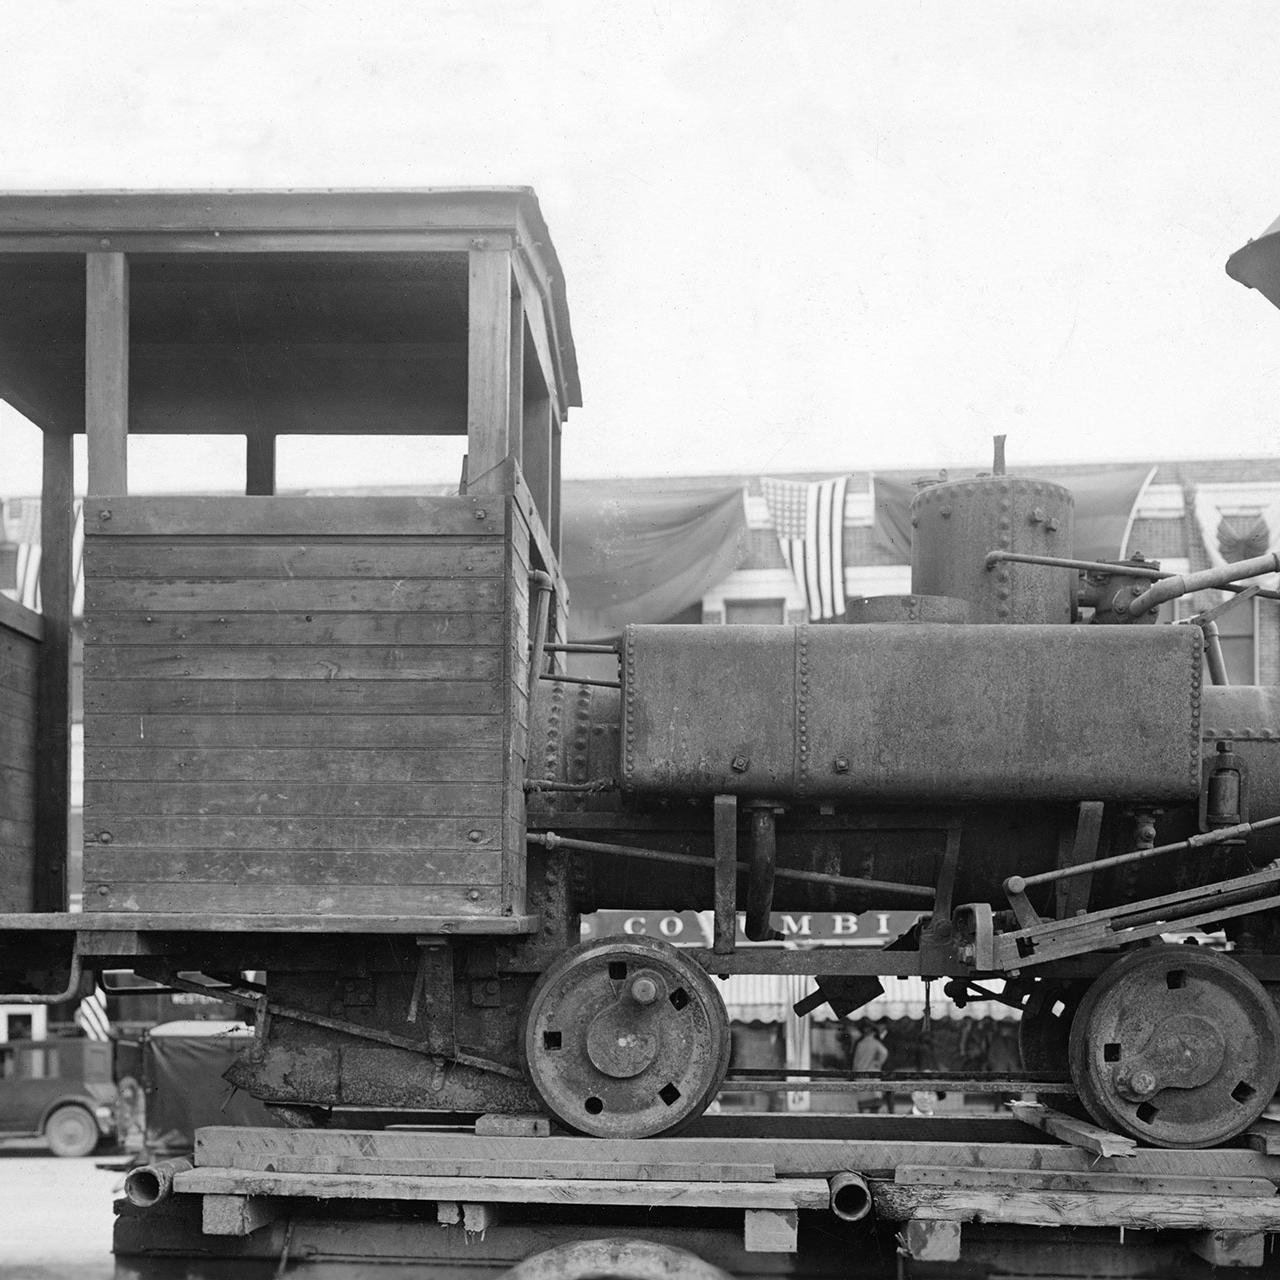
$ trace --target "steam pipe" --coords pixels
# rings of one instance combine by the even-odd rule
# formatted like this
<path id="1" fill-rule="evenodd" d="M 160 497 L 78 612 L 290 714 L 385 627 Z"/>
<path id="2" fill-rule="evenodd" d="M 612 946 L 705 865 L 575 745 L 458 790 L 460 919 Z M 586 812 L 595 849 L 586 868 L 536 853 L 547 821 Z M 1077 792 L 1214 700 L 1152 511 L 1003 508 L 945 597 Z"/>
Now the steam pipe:
<path id="1" fill-rule="evenodd" d="M 842 1171 L 829 1178 L 830 1208 L 835 1217 L 847 1222 L 856 1222 L 866 1217 L 872 1209 L 872 1197 L 870 1189 L 864 1177 L 852 1171 Z"/>
<path id="2" fill-rule="evenodd" d="M 0 993 L 0 1004 L 39 1005 L 55 1005 L 74 998 L 80 993 L 82 974 L 82 964 L 78 937 L 71 956 L 70 969 L 67 985 L 62 991 L 52 994 L 10 993 Z"/>
<path id="3" fill-rule="evenodd" d="M 178 1158 L 132 1169 L 126 1176 L 124 1186 L 126 1196 L 133 1205 L 142 1208 L 150 1208 L 166 1200 L 172 1193 L 175 1174 L 193 1169 L 192 1159 Z"/>
<path id="4" fill-rule="evenodd" d="M 1229 684 L 1217 621 L 1212 619 L 1197 623 L 1203 635 L 1205 650 L 1205 658 L 1211 681 L 1214 685 L 1224 686 Z"/>
<path id="5" fill-rule="evenodd" d="M 1185 575 L 1176 575 L 1159 581 L 1128 604 L 1128 612 L 1136 616 L 1183 595 L 1207 589 L 1220 589 L 1237 580 L 1273 572 L 1280 572 L 1280 553 L 1270 552 L 1265 555 Z"/>
<path id="6" fill-rule="evenodd" d="M 985 558 L 985 568 L 989 570 L 999 563 L 1006 562 L 1027 564 L 1058 568 L 1071 568 L 1088 573 L 1122 575 L 1128 577 L 1140 577 L 1162 582 L 1176 576 L 1170 571 L 1154 569 L 1148 564 L 1134 561 L 1107 562 L 1021 553 L 996 549 L 988 552 Z M 1239 593 L 1248 589 L 1234 583 L 1221 583 L 1217 589 Z M 1258 594 L 1262 598 L 1280 600 L 1280 592 L 1259 589 Z"/>

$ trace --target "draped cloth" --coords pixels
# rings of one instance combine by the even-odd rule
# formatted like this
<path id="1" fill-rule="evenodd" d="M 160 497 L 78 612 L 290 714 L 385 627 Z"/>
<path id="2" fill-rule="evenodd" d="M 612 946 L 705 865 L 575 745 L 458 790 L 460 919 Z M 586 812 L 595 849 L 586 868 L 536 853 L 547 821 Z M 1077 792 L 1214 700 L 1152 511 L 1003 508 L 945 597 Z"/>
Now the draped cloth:
<path id="1" fill-rule="evenodd" d="M 570 635 L 580 641 L 613 639 L 630 622 L 664 622 L 694 604 L 735 569 L 744 555 L 747 530 L 743 489 L 676 489 L 654 492 L 629 493 L 626 481 L 567 481 L 563 486 L 562 564 L 570 589 Z"/>
<path id="2" fill-rule="evenodd" d="M 1113 561 L 1128 554 L 1127 545 L 1137 505 L 1155 473 L 1156 467 L 1145 464 L 1138 466 L 1101 468 L 1096 471 L 1076 473 L 1060 482 L 1074 494 L 1074 558 Z M 899 563 L 910 563 L 911 541 L 910 503 L 917 490 L 914 485 L 877 476 L 872 481 L 874 536 L 876 545 L 892 554 Z"/>

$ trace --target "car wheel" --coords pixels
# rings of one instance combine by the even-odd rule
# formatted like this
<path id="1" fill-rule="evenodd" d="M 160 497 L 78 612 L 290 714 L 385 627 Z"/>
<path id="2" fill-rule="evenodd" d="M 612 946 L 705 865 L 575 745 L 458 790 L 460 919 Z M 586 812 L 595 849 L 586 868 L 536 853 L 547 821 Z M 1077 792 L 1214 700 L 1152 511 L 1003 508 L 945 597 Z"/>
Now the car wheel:
<path id="1" fill-rule="evenodd" d="M 98 1144 L 100 1135 L 93 1117 L 81 1107 L 71 1105 L 58 1108 L 49 1117 L 45 1125 L 44 1135 L 53 1154 L 60 1157 L 82 1157 L 91 1154 Z"/>

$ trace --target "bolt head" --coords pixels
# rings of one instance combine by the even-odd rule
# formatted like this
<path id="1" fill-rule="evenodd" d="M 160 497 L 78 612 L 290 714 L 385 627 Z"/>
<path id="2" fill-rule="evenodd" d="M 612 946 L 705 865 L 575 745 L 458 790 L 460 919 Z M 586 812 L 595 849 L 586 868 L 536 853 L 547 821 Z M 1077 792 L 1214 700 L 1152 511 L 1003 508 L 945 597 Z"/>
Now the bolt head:
<path id="1" fill-rule="evenodd" d="M 850 766 L 849 758 L 842 756 L 838 756 L 833 761 L 833 772 L 840 774 L 849 772 Z"/>
<path id="2" fill-rule="evenodd" d="M 735 755 L 731 762 L 731 767 L 734 772 L 743 773 L 747 771 L 751 762 L 748 757 L 744 755 Z"/>
<path id="3" fill-rule="evenodd" d="M 1129 1088 L 1137 1095 L 1148 1096 L 1156 1092 L 1157 1082 L 1153 1072 L 1141 1069 L 1132 1073 L 1128 1081 Z"/>
<path id="4" fill-rule="evenodd" d="M 642 1005 L 648 1005 L 654 1003 L 658 996 L 658 986 L 653 978 L 646 976 L 639 976 L 631 984 L 630 993 L 633 1000 Z"/>

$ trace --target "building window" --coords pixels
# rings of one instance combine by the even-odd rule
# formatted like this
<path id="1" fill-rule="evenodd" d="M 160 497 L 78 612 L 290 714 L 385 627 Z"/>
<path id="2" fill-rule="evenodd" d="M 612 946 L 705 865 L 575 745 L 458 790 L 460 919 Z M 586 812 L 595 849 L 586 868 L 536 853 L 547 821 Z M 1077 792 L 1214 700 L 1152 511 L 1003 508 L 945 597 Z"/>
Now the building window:
<path id="1" fill-rule="evenodd" d="M 762 599 L 758 600 L 724 600 L 725 624 L 768 624 L 776 625 L 784 623 L 784 613 L 785 601 L 781 599 Z"/>

